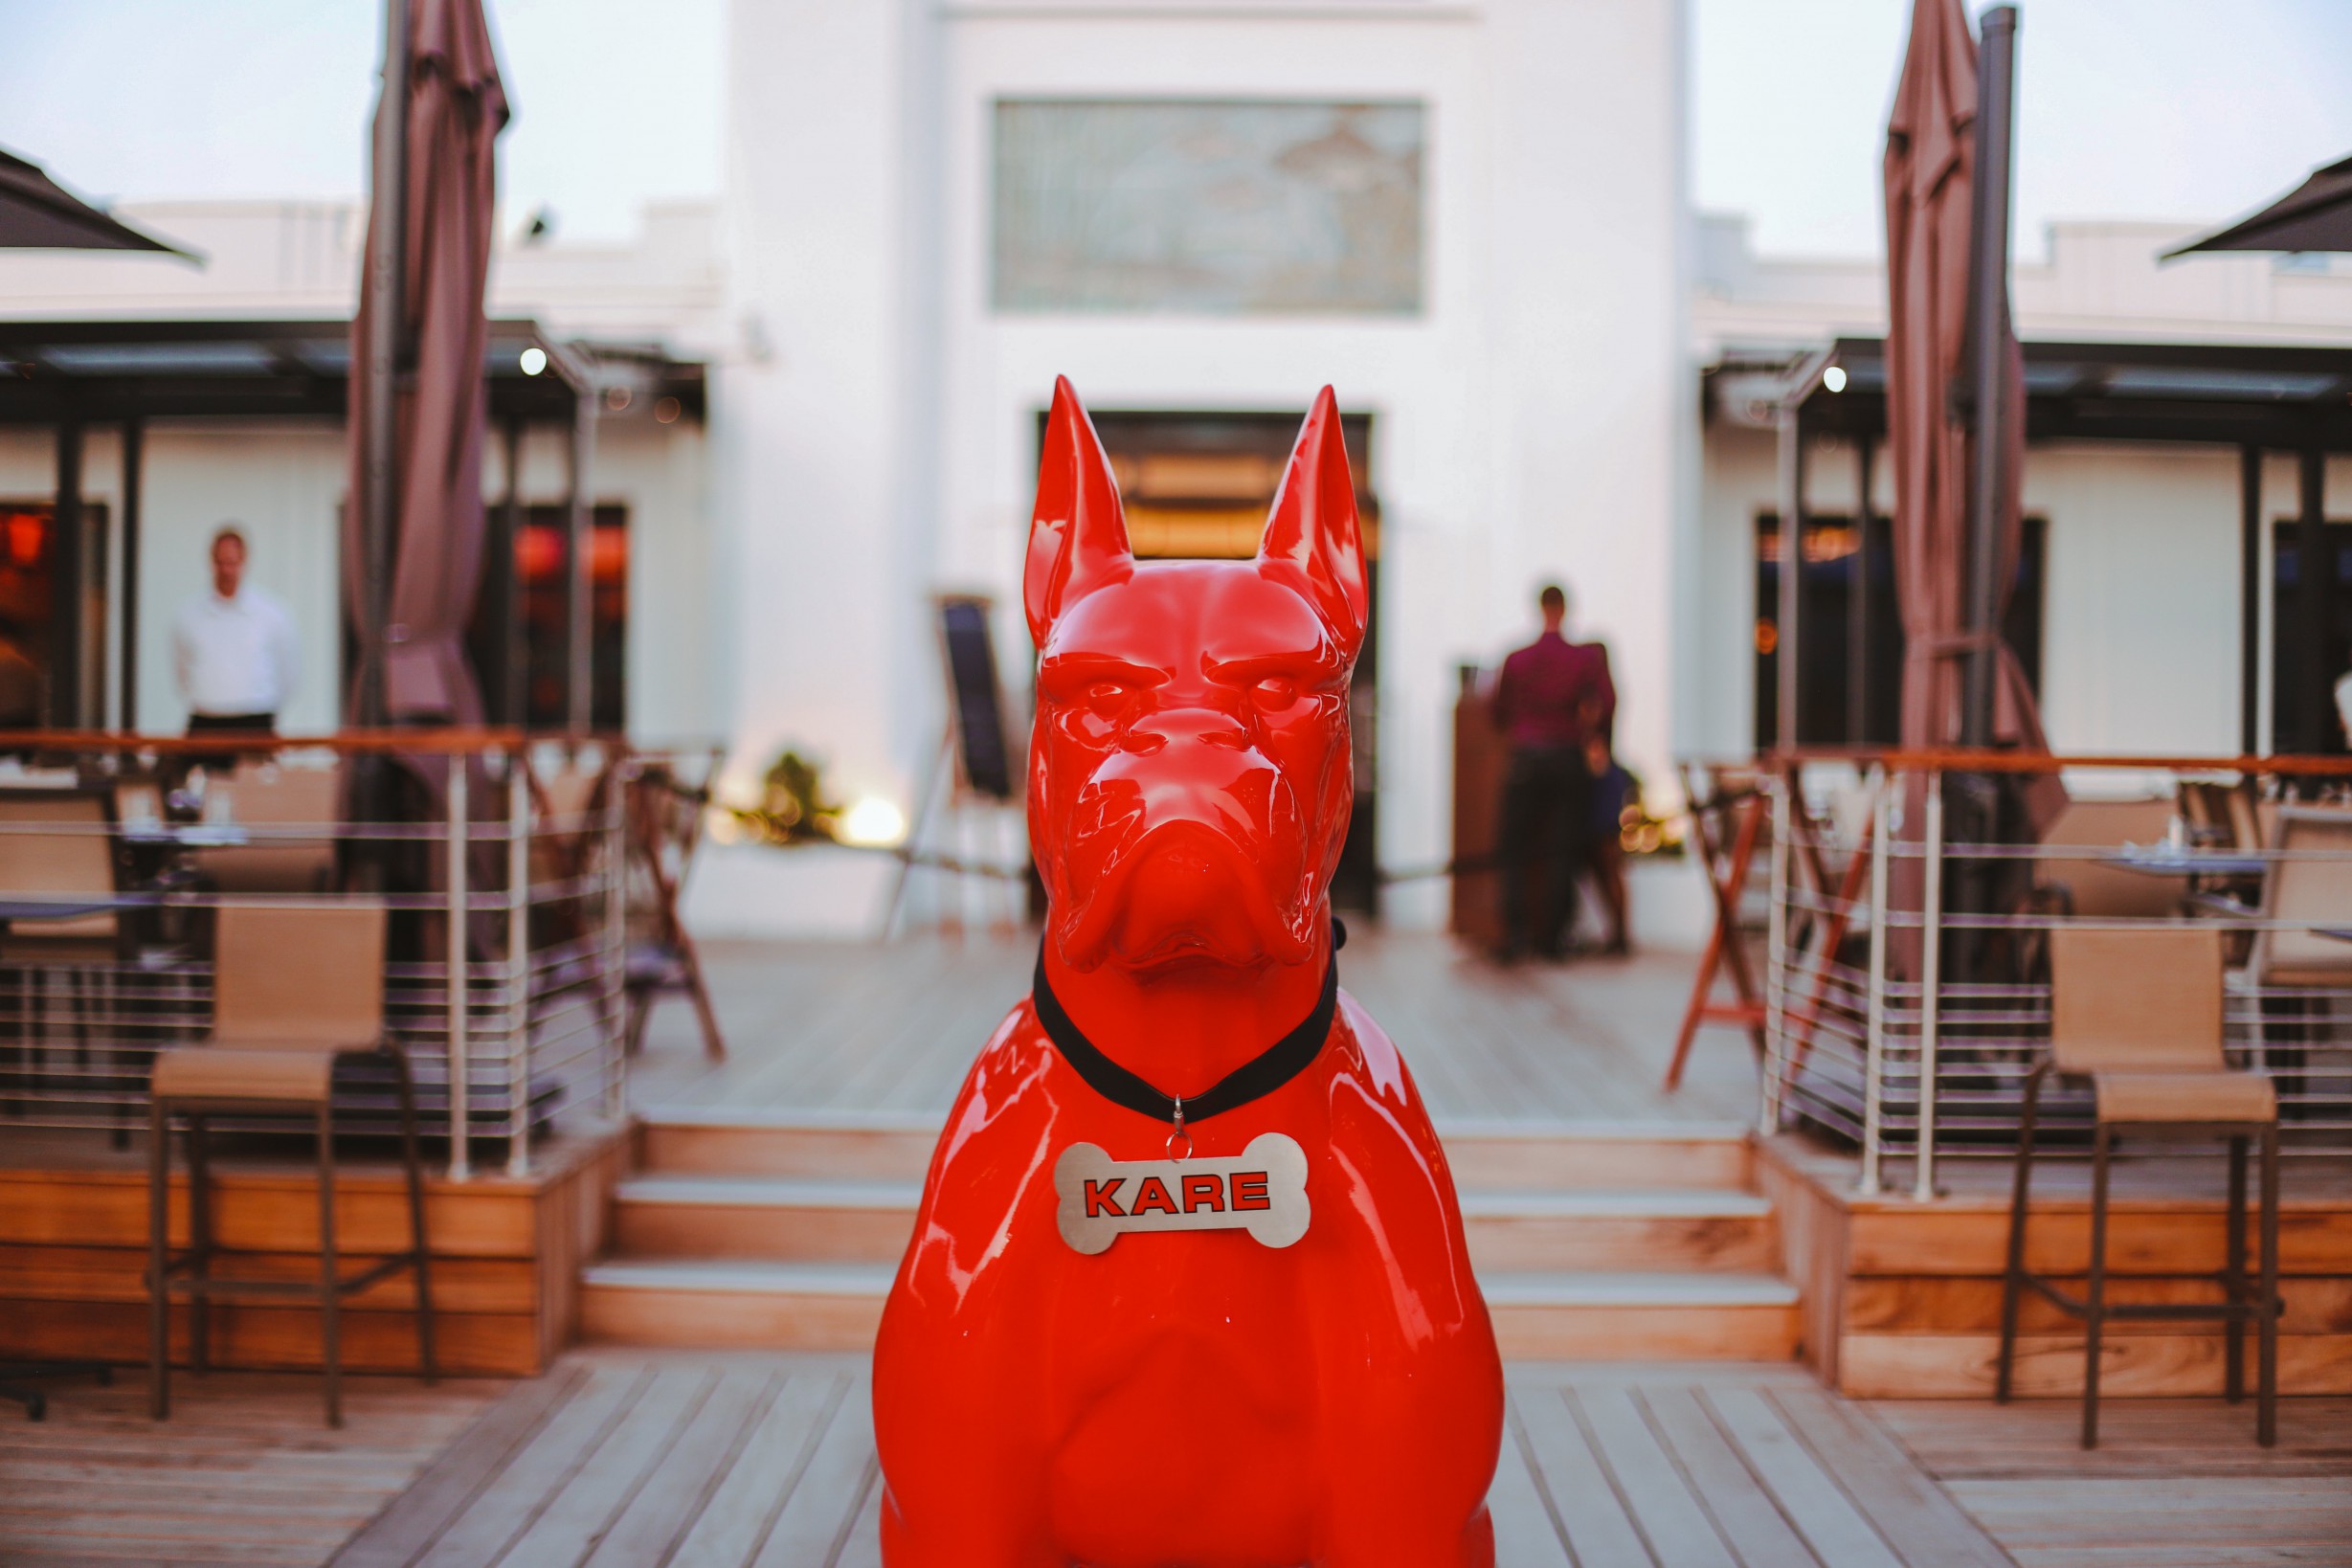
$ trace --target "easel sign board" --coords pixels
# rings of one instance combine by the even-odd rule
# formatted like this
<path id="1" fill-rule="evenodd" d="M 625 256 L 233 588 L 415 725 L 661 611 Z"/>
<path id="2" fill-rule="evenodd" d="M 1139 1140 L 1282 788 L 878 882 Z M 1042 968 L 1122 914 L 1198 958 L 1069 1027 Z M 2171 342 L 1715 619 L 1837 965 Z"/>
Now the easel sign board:
<path id="1" fill-rule="evenodd" d="M 960 772 L 965 784 L 974 795 L 1005 801 L 1014 797 L 1010 746 L 990 622 L 991 600 L 978 595 L 941 595 L 936 601 L 952 706 L 951 717 Z"/>

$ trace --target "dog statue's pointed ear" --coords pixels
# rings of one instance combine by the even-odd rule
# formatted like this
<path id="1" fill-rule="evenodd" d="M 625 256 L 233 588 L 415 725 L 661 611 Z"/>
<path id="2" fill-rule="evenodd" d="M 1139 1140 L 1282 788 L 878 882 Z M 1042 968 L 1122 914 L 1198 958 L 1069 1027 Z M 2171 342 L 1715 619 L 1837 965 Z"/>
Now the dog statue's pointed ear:
<path id="1" fill-rule="evenodd" d="M 1258 557 L 1262 569 L 1274 568 L 1309 595 L 1351 661 L 1360 647 L 1368 620 L 1369 595 L 1360 528 L 1347 453 L 1333 391 L 1324 387 L 1302 427 L 1270 512 Z"/>
<path id="2" fill-rule="evenodd" d="M 1096 432 L 1066 377 L 1057 377 L 1053 403 L 1047 420 L 1024 575 L 1024 607 L 1034 641 L 1042 650 L 1057 618 L 1066 607 L 1095 589 L 1131 574 L 1133 562 L 1116 482 Z"/>

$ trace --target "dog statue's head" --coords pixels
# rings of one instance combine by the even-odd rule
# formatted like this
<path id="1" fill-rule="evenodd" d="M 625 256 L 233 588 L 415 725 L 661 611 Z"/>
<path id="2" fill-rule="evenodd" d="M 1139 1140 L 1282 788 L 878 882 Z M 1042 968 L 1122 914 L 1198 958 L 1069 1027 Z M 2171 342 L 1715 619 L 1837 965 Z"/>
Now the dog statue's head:
<path id="1" fill-rule="evenodd" d="M 1327 891 L 1349 823 L 1353 794 L 1347 684 L 1366 629 L 1369 599 L 1356 509 L 1335 400 L 1327 387 L 1303 424 L 1253 561 L 1137 561 L 1132 554 L 1114 478 L 1094 428 L 1065 378 L 1056 381 L 1023 580 L 1026 616 L 1041 657 L 1028 795 L 1032 842 L 1049 897 L 1048 934 L 1064 963 L 1083 973 L 1109 963 L 1147 973 L 1205 963 L 1243 967 L 1304 963 L 1315 953 L 1327 922 Z"/>

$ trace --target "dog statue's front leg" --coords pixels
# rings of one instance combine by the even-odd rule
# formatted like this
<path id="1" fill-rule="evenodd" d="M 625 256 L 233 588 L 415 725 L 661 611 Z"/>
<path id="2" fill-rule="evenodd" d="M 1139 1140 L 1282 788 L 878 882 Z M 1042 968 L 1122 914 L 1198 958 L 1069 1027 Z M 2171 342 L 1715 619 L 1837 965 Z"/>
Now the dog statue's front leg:
<path id="1" fill-rule="evenodd" d="M 885 1568 L 1069 1568 L 1068 1560 L 1028 1522 L 1001 1509 L 960 1510 L 952 1502 L 930 1497 L 910 1508 L 902 1508 L 895 1483 L 882 1505 L 882 1555 Z"/>
<path id="2" fill-rule="evenodd" d="M 1318 1568 L 1496 1568 L 1494 1535 L 1490 1516 L 1482 1505 L 1465 1524 L 1426 1517 L 1401 1523 L 1386 1516 L 1386 1510 L 1363 1507 L 1361 1501 L 1340 1503 L 1326 1533 L 1326 1549 L 1317 1560 Z"/>

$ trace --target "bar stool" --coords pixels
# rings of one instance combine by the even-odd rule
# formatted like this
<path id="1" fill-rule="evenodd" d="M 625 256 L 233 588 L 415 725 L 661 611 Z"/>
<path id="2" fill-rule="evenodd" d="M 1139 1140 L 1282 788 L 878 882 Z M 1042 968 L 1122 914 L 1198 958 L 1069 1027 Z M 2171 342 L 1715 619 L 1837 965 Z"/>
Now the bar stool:
<path id="1" fill-rule="evenodd" d="M 2244 1323 L 2257 1324 L 2257 1441 L 2266 1447 L 2275 1443 L 2278 1215 L 2278 1110 L 2274 1086 L 2264 1074 L 2229 1069 L 2224 1052 L 2224 932 L 2214 929 L 2177 928 L 2137 931 L 2059 928 L 2050 933 L 2052 994 L 2051 1056 L 2027 1078 L 2015 1170 L 1995 1399 L 2008 1400 L 2021 1292 L 2027 1288 L 2087 1324 L 2082 1448 L 2096 1446 L 2102 1330 L 2109 1319 L 2220 1319 L 2226 1324 L 2226 1398 L 2234 1404 L 2243 1399 Z M 2219 1304 L 2106 1302 L 2106 1244 L 2111 1149 L 2116 1135 L 2227 1139 L 2229 1155 L 2226 1259 L 2216 1277 L 2225 1297 Z M 2086 1294 L 2080 1300 L 2025 1266 L 2027 1223 L 2039 1095 L 2051 1073 L 2091 1083 L 2095 1098 L 2090 1250 Z M 2253 1286 L 2245 1279 L 2248 1141 L 2260 1143 L 2259 1272 Z"/>
<path id="2" fill-rule="evenodd" d="M 321 1309 L 326 1424 L 340 1427 L 340 1311 L 342 1299 L 404 1267 L 414 1274 L 419 1360 L 425 1380 L 436 1378 L 427 1237 L 412 1081 L 405 1053 L 383 1033 L 383 980 L 386 913 L 381 904 L 296 907 L 224 906 L 216 911 L 213 1027 L 210 1041 L 159 1053 L 151 1081 L 150 1258 L 151 1413 L 158 1421 L 168 1415 L 169 1306 L 175 1290 L 190 1300 L 191 1365 L 199 1373 L 208 1367 L 210 1301 L 235 1297 L 309 1298 Z M 215 1277 L 207 1144 L 207 1119 L 229 1114 L 307 1114 L 315 1119 L 319 1171 L 320 1271 L 316 1282 Z M 332 1082 L 336 1063 L 354 1056 L 388 1059 L 397 1079 L 412 1247 L 347 1277 L 340 1272 L 336 1244 Z M 175 1260 L 168 1243 L 169 1135 L 175 1116 L 188 1120 L 190 1248 Z"/>

